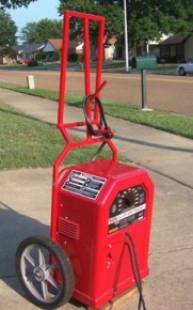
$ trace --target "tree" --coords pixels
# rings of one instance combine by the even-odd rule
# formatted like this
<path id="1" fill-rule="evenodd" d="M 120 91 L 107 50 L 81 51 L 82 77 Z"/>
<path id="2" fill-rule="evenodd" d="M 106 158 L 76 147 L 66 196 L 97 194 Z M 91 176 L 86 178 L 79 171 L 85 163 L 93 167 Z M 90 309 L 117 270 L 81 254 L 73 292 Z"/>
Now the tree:
<path id="1" fill-rule="evenodd" d="M 9 47 L 5 47 L 0 50 L 0 56 L 3 57 L 6 55 L 7 56 L 11 58 L 11 59 L 15 59 L 17 54 L 16 50 L 12 47 L 8 46 Z"/>
<path id="2" fill-rule="evenodd" d="M 193 0 L 162 0 L 164 1 L 156 0 L 126 0 L 127 5 L 128 27 L 128 38 L 131 44 L 134 42 L 142 41 L 146 42 L 149 40 L 159 39 L 163 34 L 167 34 L 181 32 L 188 34 L 193 31 L 192 18 L 193 20 Z M 65 9 L 70 9 L 83 12 L 88 12 L 105 16 L 107 25 L 106 26 L 107 31 L 116 31 L 122 34 L 123 28 L 123 19 L 122 15 L 123 7 L 123 0 L 83 0 L 85 1 L 77 0 L 60 0 L 59 11 L 60 15 Z"/>
<path id="3" fill-rule="evenodd" d="M 157 38 L 159 39 L 163 33 L 167 34 L 171 33 L 182 32 L 187 35 L 193 31 L 192 18 L 193 20 L 193 0 L 126 0 L 128 11 L 128 30 L 129 40 L 133 42 L 141 41 L 141 40 L 145 41 Z M 64 10 L 68 9 L 77 11 L 106 16 L 106 31 L 111 32 L 122 33 L 124 29 L 123 22 L 123 0 L 60 0 L 60 6 L 59 4 L 58 12 L 62 15 Z M 27 6 L 32 2 L 38 1 L 36 0 L 0 0 L 0 6 L 5 9 L 5 8 Z M 81 32 L 81 23 L 76 20 L 71 25 L 71 35 L 74 30 L 74 35 Z M 92 36 L 97 36 L 97 26 L 92 23 L 91 28 Z"/>
<path id="4" fill-rule="evenodd" d="M 27 7 L 31 2 L 34 2 L 38 0 L 0 0 L 0 8 L 2 9 L 11 8 L 15 8 L 23 6 Z"/>
<path id="5" fill-rule="evenodd" d="M 162 33 L 168 34 L 169 33 L 183 32 L 188 34 L 193 31 L 192 21 L 193 15 L 193 0 L 126 0 L 128 9 L 128 30 L 130 39 L 135 41 L 143 39 L 144 40 L 156 38 L 160 37 Z M 120 31 L 123 24 L 122 22 L 123 0 L 60 0 L 60 4 L 58 10 L 61 15 L 65 9 L 70 9 L 82 12 L 88 12 L 103 15 L 107 18 L 107 30 L 111 24 L 110 28 L 114 30 Z M 27 6 L 32 2 L 38 1 L 36 0 L 0 0 L 0 5 L 3 9 L 12 7 L 14 8 L 23 6 Z M 102 8 L 102 5 L 107 8 Z"/>
<path id="6" fill-rule="evenodd" d="M 193 16 L 193 0 L 147 0 L 149 1 L 141 0 L 126 0 L 127 5 L 128 29 L 128 40 L 131 47 L 134 43 L 143 42 L 145 44 L 150 40 L 160 39 L 163 34 L 167 34 L 179 32 L 183 32 L 187 34 L 191 33 L 193 30 L 192 22 Z M 107 33 L 119 34 L 119 42 L 123 45 L 124 39 L 123 4 L 124 0 L 60 0 L 60 4 L 58 10 L 59 14 L 62 14 L 64 10 L 73 10 L 87 13 L 91 13 L 105 16 L 106 20 L 106 29 Z M 76 35 L 81 33 L 82 25 L 80 21 L 74 20 L 71 24 L 71 35 L 77 36 Z M 91 33 L 92 37 L 97 37 L 97 29 L 96 25 L 91 24 Z"/>
<path id="7" fill-rule="evenodd" d="M 16 37 L 17 27 L 15 23 L 11 18 L 11 16 L 7 13 L 0 11 L 0 46 L 7 46 L 14 45 L 16 42 Z"/>
<path id="8" fill-rule="evenodd" d="M 88 13 L 105 16 L 106 20 L 106 32 L 109 34 L 115 34 L 113 35 L 119 34 L 123 32 L 123 11 L 121 7 L 116 3 L 112 4 L 112 1 L 106 1 L 105 4 L 99 1 L 89 0 L 79 1 L 81 0 L 60 0 L 60 4 L 58 10 L 59 14 L 62 15 L 65 10 L 70 10 Z M 71 22 L 71 36 L 72 38 L 76 36 L 81 34 L 82 30 L 82 21 L 78 19 L 74 18 Z M 98 32 L 98 24 L 94 22 L 90 22 L 90 34 L 93 41 L 97 38 Z"/>
<path id="9" fill-rule="evenodd" d="M 21 30 L 21 35 L 19 37 L 23 44 L 28 43 L 33 43 L 37 40 L 35 40 L 37 24 L 36 22 L 30 22 L 26 24 Z"/>
<path id="10" fill-rule="evenodd" d="M 158 0 L 152 0 L 148 1 L 140 0 L 128 0 L 128 25 L 129 35 L 132 40 L 137 41 L 142 40 L 146 41 L 155 39 L 155 38 L 159 39 L 163 33 L 166 34 L 172 33 L 183 32 L 190 33 L 193 29 L 192 23 L 193 9 L 193 0 L 166 0 L 162 1 Z"/>
<path id="11" fill-rule="evenodd" d="M 44 19 L 43 19 L 38 22 L 34 22 L 28 23 L 26 25 L 21 31 L 21 36 L 20 36 L 23 43 L 38 43 L 45 42 L 47 39 L 52 38 L 61 38 L 62 36 L 62 22 L 58 20 Z"/>

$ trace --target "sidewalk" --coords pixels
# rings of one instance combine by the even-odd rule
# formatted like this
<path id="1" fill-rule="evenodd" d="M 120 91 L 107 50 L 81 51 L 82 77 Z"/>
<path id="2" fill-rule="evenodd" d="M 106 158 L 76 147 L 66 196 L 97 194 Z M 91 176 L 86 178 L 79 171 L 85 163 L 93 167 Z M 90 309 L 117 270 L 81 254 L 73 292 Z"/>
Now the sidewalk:
<path id="1" fill-rule="evenodd" d="M 193 196 L 193 144 L 191 140 L 180 137 L 147 127 L 116 119 L 107 116 L 108 125 L 116 131 L 114 141 L 121 155 L 134 163 L 142 166 L 148 170 L 155 184 L 156 190 L 152 225 L 149 264 L 150 268 L 150 275 L 145 282 L 144 293 L 146 304 L 148 310 L 189 310 L 193 308 L 193 299 L 192 295 L 193 285 L 193 230 L 192 226 L 193 216 L 193 210 L 192 206 Z M 51 169 L 23 169 L 12 171 L 0 171 L 0 280 L 0 310 L 17 310 L 24 309 L 29 310 L 38 309 L 21 296 L 22 292 L 15 277 L 14 262 L 15 251 L 20 241 L 27 236 L 35 234 L 47 234 L 49 230 L 51 195 Z M 56 124 L 57 114 L 57 103 L 51 101 L 0 89 L 1 102 L 6 103 L 36 118 L 52 124 Z M 68 121 L 76 121 L 84 118 L 81 109 L 67 107 L 66 114 Z M 137 310 L 138 294 L 118 309 L 122 310 Z M 73 310 L 77 309 L 74 305 L 68 304 L 62 308 L 68 310 Z M 80 135 L 83 133 L 77 130 L 76 135 Z"/>
<path id="2" fill-rule="evenodd" d="M 129 160 L 144 167 L 157 172 L 170 178 L 193 189 L 193 172 L 190 168 L 193 164 L 193 140 L 184 138 L 165 132 L 145 126 L 106 116 L 107 120 L 110 127 L 114 129 L 115 131 L 114 141 L 118 149 L 120 154 Z M 55 125 L 57 121 L 57 102 L 48 100 L 0 89 L 0 95 L 1 101 L 7 103 L 11 106 L 16 108 L 36 118 Z M 75 121 L 84 120 L 82 109 L 67 106 L 65 107 L 66 113 L 65 115 L 68 122 Z M 81 130 L 74 130 L 76 135 L 81 135 Z M 144 113 L 151 113 L 149 112 L 141 112 Z"/>

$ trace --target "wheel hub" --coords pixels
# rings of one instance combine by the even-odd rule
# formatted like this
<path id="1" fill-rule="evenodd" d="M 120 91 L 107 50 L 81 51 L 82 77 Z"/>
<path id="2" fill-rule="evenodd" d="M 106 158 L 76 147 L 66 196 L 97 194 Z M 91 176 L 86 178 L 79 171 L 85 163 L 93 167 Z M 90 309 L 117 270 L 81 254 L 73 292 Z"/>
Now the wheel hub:
<path id="1" fill-rule="evenodd" d="M 45 280 L 45 272 L 44 268 L 43 268 L 39 266 L 38 266 L 34 268 L 33 272 L 35 277 L 37 281 L 41 282 Z"/>

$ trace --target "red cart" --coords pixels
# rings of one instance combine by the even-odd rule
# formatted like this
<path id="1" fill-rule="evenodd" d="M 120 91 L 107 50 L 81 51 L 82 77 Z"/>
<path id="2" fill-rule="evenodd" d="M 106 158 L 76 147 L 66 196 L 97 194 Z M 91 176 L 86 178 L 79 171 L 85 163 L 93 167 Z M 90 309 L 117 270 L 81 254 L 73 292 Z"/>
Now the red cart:
<path id="1" fill-rule="evenodd" d="M 141 305 L 144 305 L 141 280 L 149 274 L 148 261 L 148 255 L 154 188 L 153 183 L 145 170 L 131 165 L 127 165 L 118 161 L 117 149 L 112 141 L 113 132 L 106 121 L 100 97 L 100 93 L 107 82 L 101 80 L 105 21 L 103 17 L 71 11 L 65 11 L 64 16 L 64 26 L 61 71 L 60 92 L 57 126 L 65 140 L 65 146 L 54 163 L 53 170 L 52 212 L 51 221 L 50 238 L 43 236 L 32 236 L 24 240 L 19 246 L 16 253 L 16 268 L 19 279 L 28 299 L 36 305 L 44 309 L 54 309 L 66 303 L 72 297 L 87 306 L 97 309 L 129 288 L 137 286 L 139 292 Z M 70 23 L 72 19 L 82 21 L 84 45 L 84 67 L 85 95 L 83 103 L 84 121 L 66 122 L 65 117 L 66 76 Z M 98 38 L 96 76 L 95 90 L 91 91 L 90 41 L 89 30 L 92 22 L 98 23 Z M 75 148 L 79 148 L 79 153 L 84 146 L 98 145 L 98 149 L 91 160 L 69 166 L 64 165 L 67 155 Z M 71 129 L 81 128 L 85 135 L 83 139 L 74 139 L 71 134 Z M 111 156 L 102 158 L 100 155 L 105 146 L 109 148 Z"/>

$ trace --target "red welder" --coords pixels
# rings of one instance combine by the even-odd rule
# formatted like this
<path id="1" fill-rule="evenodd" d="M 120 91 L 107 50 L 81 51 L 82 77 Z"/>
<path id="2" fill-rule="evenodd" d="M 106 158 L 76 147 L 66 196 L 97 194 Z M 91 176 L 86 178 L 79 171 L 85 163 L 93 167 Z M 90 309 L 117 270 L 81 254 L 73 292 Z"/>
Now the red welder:
<path id="1" fill-rule="evenodd" d="M 40 236 L 32 236 L 25 240 L 19 245 L 16 255 L 16 267 L 19 279 L 28 299 L 38 306 L 45 309 L 54 309 L 69 301 L 72 297 L 90 307 L 97 309 L 120 294 L 136 285 L 140 293 L 140 302 L 144 304 L 142 293 L 141 280 L 148 275 L 148 255 L 154 188 L 152 181 L 146 171 L 140 168 L 118 162 L 117 157 L 117 150 L 112 141 L 113 132 L 107 125 L 99 95 L 106 82 L 101 83 L 104 33 L 104 17 L 76 12 L 66 11 L 64 15 L 64 28 L 61 71 L 60 96 L 58 114 L 58 127 L 67 143 L 55 162 L 53 169 L 53 184 L 51 228 L 51 238 Z M 83 19 L 85 96 L 83 102 L 83 109 L 85 121 L 69 123 L 64 120 L 64 104 L 65 100 L 69 26 L 71 18 Z M 99 32 L 98 37 L 96 79 L 95 91 L 91 93 L 90 51 L 89 24 L 93 20 L 98 23 Z M 67 156 L 73 148 L 81 147 L 99 144 L 99 148 L 91 161 L 86 162 L 66 167 L 62 166 Z M 77 140 L 71 137 L 70 128 L 82 127 L 85 131 L 85 138 Z M 111 150 L 111 158 L 100 158 L 99 155 L 105 145 Z"/>

